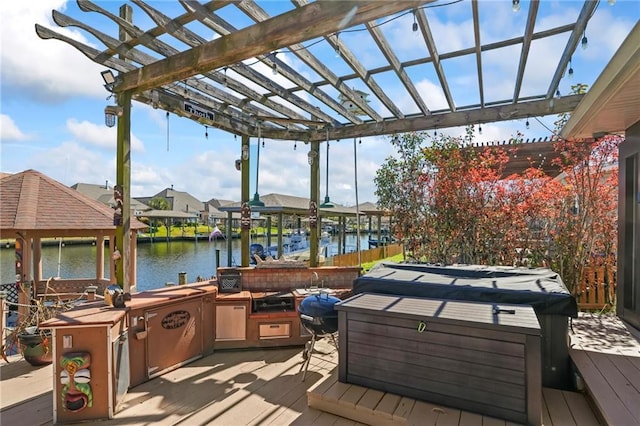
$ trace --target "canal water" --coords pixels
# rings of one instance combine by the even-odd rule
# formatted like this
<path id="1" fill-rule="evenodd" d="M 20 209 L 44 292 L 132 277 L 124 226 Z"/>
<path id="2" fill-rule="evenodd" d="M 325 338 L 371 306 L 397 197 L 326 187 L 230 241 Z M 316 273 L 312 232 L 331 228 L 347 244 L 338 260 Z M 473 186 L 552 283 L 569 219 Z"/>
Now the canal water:
<path id="1" fill-rule="evenodd" d="M 227 266 L 227 249 L 225 240 L 215 240 L 210 243 L 206 238 L 197 241 L 183 241 L 179 240 L 138 243 L 137 272 L 137 290 L 141 291 L 163 287 L 168 282 L 178 283 L 178 273 L 186 272 L 188 282 L 196 281 L 197 276 L 207 279 L 215 275 L 216 267 L 216 251 L 219 251 L 220 266 Z M 96 247 L 88 244 L 66 244 L 60 248 L 56 245 L 43 247 L 42 258 L 43 277 L 80 278 L 90 278 L 95 276 L 95 265 Z M 0 283 L 5 284 L 15 282 L 14 248 L 1 248 L 0 253 Z M 233 239 L 232 244 L 232 265 L 238 265 L 241 260 L 239 239 Z M 346 252 L 356 251 L 357 236 L 353 235 L 346 235 Z M 328 249 L 329 256 L 337 254 L 337 237 L 333 237 Z M 368 234 L 361 234 L 361 250 L 368 249 Z M 107 253 L 105 253 L 105 276 L 109 277 Z M 264 238 L 257 238 L 254 242 L 264 244 Z"/>

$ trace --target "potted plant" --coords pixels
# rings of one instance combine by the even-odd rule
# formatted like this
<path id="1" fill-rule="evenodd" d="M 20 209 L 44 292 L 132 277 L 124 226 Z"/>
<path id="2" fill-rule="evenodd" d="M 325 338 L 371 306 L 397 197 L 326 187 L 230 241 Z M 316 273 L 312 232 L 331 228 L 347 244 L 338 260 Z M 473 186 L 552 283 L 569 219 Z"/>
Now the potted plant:
<path id="1" fill-rule="evenodd" d="M 7 345 L 2 347 L 2 358 L 8 362 L 7 355 L 10 351 L 17 344 L 20 352 L 23 356 L 25 360 L 34 366 L 40 366 L 52 363 L 52 354 L 50 341 L 51 335 L 50 330 L 40 329 L 39 325 L 43 322 L 54 317 L 58 314 L 73 308 L 72 302 L 63 300 L 59 296 L 55 296 L 55 291 L 53 298 L 46 297 L 42 298 L 32 299 L 26 316 L 23 316 L 9 332 L 6 338 Z M 45 294 L 48 294 L 50 289 L 49 285 L 52 278 L 47 279 L 47 290 Z"/>

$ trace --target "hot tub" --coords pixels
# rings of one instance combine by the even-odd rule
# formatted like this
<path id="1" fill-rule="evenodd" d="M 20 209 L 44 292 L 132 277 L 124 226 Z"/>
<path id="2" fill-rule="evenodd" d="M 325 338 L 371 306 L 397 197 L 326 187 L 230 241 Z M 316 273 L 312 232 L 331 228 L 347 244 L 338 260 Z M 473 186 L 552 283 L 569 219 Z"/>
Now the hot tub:
<path id="1" fill-rule="evenodd" d="M 568 347 L 568 322 L 570 317 L 577 317 L 577 304 L 574 297 L 567 290 L 558 274 L 548 269 L 539 268 L 492 267 L 477 265 L 451 266 L 440 266 L 425 264 L 400 264 L 383 262 L 364 275 L 354 280 L 353 293 L 357 294 L 366 292 L 454 300 L 531 305 L 535 311 L 542 329 L 541 347 L 542 353 L 542 386 L 564 389 L 571 389 Z"/>

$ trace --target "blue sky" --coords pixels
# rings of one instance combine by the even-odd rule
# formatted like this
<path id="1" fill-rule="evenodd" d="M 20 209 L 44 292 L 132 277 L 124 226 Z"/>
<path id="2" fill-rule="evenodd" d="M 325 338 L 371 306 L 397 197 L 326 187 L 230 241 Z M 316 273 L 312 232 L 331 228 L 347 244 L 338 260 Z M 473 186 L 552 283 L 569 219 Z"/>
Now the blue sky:
<path id="1" fill-rule="evenodd" d="M 115 129 L 104 126 L 104 107 L 112 102 L 102 85 L 100 72 L 105 70 L 62 41 L 38 39 L 33 26 L 37 23 L 102 50 L 103 46 L 78 28 L 61 28 L 51 22 L 51 10 L 55 9 L 110 34 L 118 34 L 112 24 L 98 14 L 80 12 L 76 3 L 59 0 L 39 0 L 30 2 L 4 1 L 0 3 L 0 71 L 0 169 L 8 174 L 34 168 L 67 185 L 80 182 L 112 185 L 115 181 Z M 188 192 L 204 201 L 212 198 L 240 200 L 240 174 L 235 170 L 234 162 L 239 156 L 239 139 L 228 133 L 211 128 L 207 130 L 200 124 L 171 114 L 167 122 L 165 112 L 134 102 L 132 116 L 132 196 L 150 196 L 172 185 L 174 189 Z M 560 84 L 561 94 L 569 93 L 571 84 L 582 83 L 592 84 L 640 17 L 640 1 L 618 0 L 612 5 L 602 0 L 587 27 L 588 49 L 578 48 L 572 59 L 573 79 L 563 78 Z M 286 141 L 267 141 L 260 153 L 259 194 L 278 193 L 309 197 L 309 172 L 305 144 Z M 446 6 L 428 9 L 427 14 L 440 53 L 473 46 L 473 33 L 470 0 Z M 568 37 L 568 33 L 533 43 L 522 89 L 522 96 L 544 93 Z M 522 1 L 521 11 L 514 14 L 509 1 L 481 1 L 482 40 L 487 43 L 521 35 L 526 21 L 528 2 Z M 354 143 L 350 141 L 331 141 L 329 167 L 329 191 L 332 201 L 348 205 L 355 204 Z M 511 97 L 520 48 L 483 54 L 485 95 L 488 102 Z M 373 178 L 386 157 L 393 154 L 388 136 L 365 138 L 357 146 L 358 200 L 375 202 Z M 476 67 L 470 56 L 443 62 L 457 106 L 478 103 Z M 411 30 L 412 18 L 410 14 L 382 26 L 401 62 L 424 55 L 424 42 Z M 526 130 L 524 120 L 483 125 L 477 141 L 505 140 L 520 130 L 528 139 L 549 136 L 550 132 L 532 117 Z M 535 31 L 574 21 L 583 3 L 564 1 L 542 1 Z M 411 69 L 421 96 L 432 110 L 443 109 L 445 102 L 433 67 Z M 383 58 L 378 49 L 362 32 L 343 33 L 341 38 L 369 68 L 382 65 Z M 339 74 L 347 68 L 325 42 L 308 48 Z M 290 53 L 282 52 L 277 56 L 313 81 L 318 77 Z M 387 94 L 406 113 L 417 112 L 417 108 L 401 90 Z M 184 13 L 178 2 L 161 1 L 148 3 L 172 17 Z M 290 5 L 283 0 L 260 3 L 272 16 Z M 134 7 L 134 23 L 144 30 L 154 26 L 142 11 Z M 240 29 L 250 23 L 229 8 L 225 18 Z M 116 14 L 121 1 L 95 2 Z M 378 101 L 371 104 L 382 116 L 390 115 Z M 321 198 L 325 195 L 325 165 L 321 169 Z M 555 116 L 537 118 L 551 129 Z M 460 135 L 464 129 L 438 129 L 453 135 Z M 259 62 L 254 68 L 266 74 L 271 71 Z M 211 38 L 213 34 L 194 27 L 203 36 Z M 280 77 L 282 86 L 291 86 L 284 77 Z M 324 87 L 328 94 L 335 95 L 335 89 Z"/>

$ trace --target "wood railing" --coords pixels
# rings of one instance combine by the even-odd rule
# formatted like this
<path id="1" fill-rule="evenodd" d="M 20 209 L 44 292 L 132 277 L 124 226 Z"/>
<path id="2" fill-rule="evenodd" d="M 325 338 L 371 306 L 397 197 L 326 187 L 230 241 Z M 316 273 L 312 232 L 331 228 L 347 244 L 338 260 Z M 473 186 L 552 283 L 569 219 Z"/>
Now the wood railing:
<path id="1" fill-rule="evenodd" d="M 574 293 L 578 304 L 578 308 L 585 310 L 603 309 L 607 307 L 611 307 L 615 305 L 616 271 L 616 266 L 596 266 L 585 268 L 583 279 L 581 283 Z"/>
<path id="2" fill-rule="evenodd" d="M 329 258 L 325 261 L 325 265 L 338 266 L 355 266 L 361 263 L 366 263 L 390 257 L 402 253 L 402 244 L 392 244 L 363 251 L 360 252 L 360 259 L 358 256 L 358 252 L 354 252 L 335 256 Z"/>

